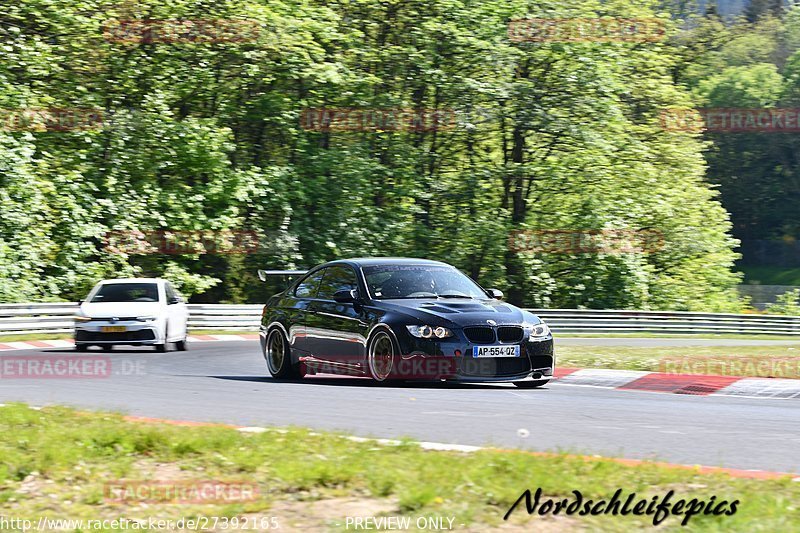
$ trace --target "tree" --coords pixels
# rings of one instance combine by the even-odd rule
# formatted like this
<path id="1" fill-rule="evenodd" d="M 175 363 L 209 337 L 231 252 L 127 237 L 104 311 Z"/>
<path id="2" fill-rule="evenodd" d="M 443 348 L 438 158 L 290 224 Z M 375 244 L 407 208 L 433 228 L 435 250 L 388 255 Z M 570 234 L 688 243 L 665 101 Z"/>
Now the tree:
<path id="1" fill-rule="evenodd" d="M 24 0 L 0 12 L 0 29 L 8 42 L 0 68 L 0 108 L 73 107 L 103 110 L 103 127 L 79 131 L 5 132 L 0 160 L 14 166 L 4 190 L 14 201 L 5 206 L 0 234 L 7 256 L 0 279 L 14 288 L 4 299 L 75 298 L 98 278 L 122 273 L 170 276 L 198 301 L 263 301 L 265 288 L 253 279 L 256 268 L 304 267 L 343 256 L 406 255 L 451 261 L 484 284 L 502 288 L 516 304 L 595 307 L 736 308 L 729 225 L 714 192 L 703 180 L 702 142 L 693 134 L 661 131 L 658 115 L 663 108 L 691 105 L 688 91 L 673 84 L 683 56 L 672 42 L 519 43 L 509 39 L 508 22 L 515 18 L 655 17 L 657 4 L 622 0 L 567 6 L 554 2 L 443 0 L 233 2 L 164 4 L 150 0 L 119 5 L 93 0 L 77 3 Z M 102 236 L 112 230 L 257 231 L 262 246 L 249 256 L 111 254 Z M 665 245 L 649 253 L 546 255 L 508 249 L 510 232 L 543 229 L 660 231 Z M 374 116 L 410 108 L 418 118 L 436 111 L 450 118 L 435 127 L 392 128 L 373 124 L 358 131 L 315 130 L 301 121 L 309 109 L 372 109 Z M 257 22 L 258 32 L 212 42 L 164 42 L 165 26 L 180 20 Z M 144 20 L 157 21 L 139 39 L 119 38 L 119 27 L 141 28 Z"/>

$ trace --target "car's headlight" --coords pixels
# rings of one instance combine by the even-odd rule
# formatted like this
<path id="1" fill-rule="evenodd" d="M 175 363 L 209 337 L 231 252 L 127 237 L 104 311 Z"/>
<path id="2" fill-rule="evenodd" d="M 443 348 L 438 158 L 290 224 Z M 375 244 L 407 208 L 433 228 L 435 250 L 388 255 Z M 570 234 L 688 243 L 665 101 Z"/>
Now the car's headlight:
<path id="1" fill-rule="evenodd" d="M 94 320 L 90 317 L 80 315 L 76 315 L 74 318 L 75 322 L 79 322 L 82 323 L 91 321 Z"/>
<path id="2" fill-rule="evenodd" d="M 530 338 L 543 338 L 549 336 L 551 332 L 550 328 L 543 322 L 538 324 L 526 324 L 525 328 L 530 330 Z"/>
<path id="3" fill-rule="evenodd" d="M 157 319 L 157 317 L 153 316 L 138 316 L 140 317 L 136 317 L 137 322 L 138 321 L 147 322 L 153 321 Z"/>
<path id="4" fill-rule="evenodd" d="M 433 338 L 438 338 L 440 339 L 449 337 L 453 335 L 452 331 L 447 328 L 439 326 L 440 327 L 434 327 L 426 325 L 419 326 L 406 326 L 410 334 L 415 337 L 428 339 Z"/>

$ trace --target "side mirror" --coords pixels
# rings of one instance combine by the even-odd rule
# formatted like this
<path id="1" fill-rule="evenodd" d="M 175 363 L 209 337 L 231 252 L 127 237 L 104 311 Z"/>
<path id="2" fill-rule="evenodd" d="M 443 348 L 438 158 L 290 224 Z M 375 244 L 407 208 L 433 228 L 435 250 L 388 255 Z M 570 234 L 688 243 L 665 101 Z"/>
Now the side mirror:
<path id="1" fill-rule="evenodd" d="M 169 305 L 180 303 L 182 300 L 180 297 L 176 296 L 169 299 L 168 302 Z"/>
<path id="2" fill-rule="evenodd" d="M 497 289 L 488 289 L 487 292 L 493 299 L 502 300 L 504 296 L 503 292 Z"/>
<path id="3" fill-rule="evenodd" d="M 358 293 L 357 289 L 353 289 L 349 290 L 342 290 L 335 292 L 333 298 L 338 303 L 350 303 L 355 302 L 358 298 Z"/>

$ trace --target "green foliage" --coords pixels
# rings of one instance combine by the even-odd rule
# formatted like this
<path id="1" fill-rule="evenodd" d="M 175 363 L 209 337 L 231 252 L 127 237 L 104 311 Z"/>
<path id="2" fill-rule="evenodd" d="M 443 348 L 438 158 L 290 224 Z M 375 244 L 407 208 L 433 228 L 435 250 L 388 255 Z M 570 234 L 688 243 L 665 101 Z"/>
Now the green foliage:
<path id="1" fill-rule="evenodd" d="M 737 310 L 734 240 L 717 192 L 704 181 L 703 143 L 695 134 L 662 131 L 658 118 L 662 108 L 691 106 L 693 93 L 673 79 L 701 54 L 679 39 L 652 43 L 515 43 L 508 39 L 507 20 L 526 17 L 655 17 L 659 3 L 622 0 L 578 4 L 450 0 L 394 2 L 244 1 L 115 4 L 105 1 L 23 0 L 0 10 L 0 109 L 74 107 L 103 109 L 104 127 L 86 131 L 0 132 L 0 301 L 75 299 L 100 278 L 121 275 L 169 276 L 197 301 L 264 301 L 266 288 L 255 280 L 255 269 L 304 267 L 346 256 L 402 255 L 445 259 L 486 285 L 500 287 L 514 303 L 544 306 Z M 242 256 L 205 254 L 181 256 L 112 254 L 102 239 L 106 231 L 161 230 L 252 230 L 259 234 L 259 252 Z M 103 39 L 102 27 L 113 19 L 246 19 L 260 24 L 259 39 L 214 43 L 121 43 Z M 663 246 L 648 253 L 575 254 L 510 251 L 508 235 L 518 230 L 587 230 L 653 228 L 664 235 Z M 458 120 L 453 128 L 423 131 L 322 132 L 304 130 L 299 121 L 305 108 L 453 109 Z M 752 73 L 752 90 L 761 100 L 780 91 L 777 72 L 747 46 L 729 54 Z M 739 73 L 726 70 L 704 84 L 703 95 L 735 90 L 724 83 Z M 719 27 L 711 24 L 702 34 L 714 40 Z"/>
<path id="2" fill-rule="evenodd" d="M 800 289 L 793 289 L 778 296 L 775 303 L 767 305 L 766 312 L 771 314 L 775 314 L 796 316 L 800 316 Z"/>
<path id="3" fill-rule="evenodd" d="M 746 18 L 726 26 L 713 19 L 706 19 L 693 30 L 691 39 L 684 38 L 675 42 L 681 48 L 682 66 L 675 74 L 675 81 L 691 90 L 697 107 L 726 108 L 781 108 L 796 109 L 800 103 L 800 9 L 796 5 L 784 10 L 780 3 L 765 0 L 751 3 Z M 795 207 L 800 194 L 800 168 L 796 156 L 800 147 L 797 134 L 789 124 L 790 133 L 760 132 L 730 133 L 726 132 L 706 134 L 711 143 L 705 155 L 708 162 L 707 180 L 719 187 L 721 202 L 731 214 L 733 236 L 744 241 L 765 240 L 790 243 L 796 242 L 800 228 L 800 211 Z M 741 269 L 791 267 L 795 265 L 778 257 L 747 257 L 748 251 L 755 248 L 743 246 L 744 258 Z"/>

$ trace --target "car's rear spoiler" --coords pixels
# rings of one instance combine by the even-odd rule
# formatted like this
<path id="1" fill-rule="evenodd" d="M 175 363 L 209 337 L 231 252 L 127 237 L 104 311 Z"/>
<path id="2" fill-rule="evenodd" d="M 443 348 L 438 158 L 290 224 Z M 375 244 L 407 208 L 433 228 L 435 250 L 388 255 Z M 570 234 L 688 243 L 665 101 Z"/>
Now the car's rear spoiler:
<path id="1" fill-rule="evenodd" d="M 257 272 L 258 276 L 261 281 L 266 281 L 268 276 L 288 276 L 286 277 L 303 275 L 308 271 L 304 270 L 263 270 L 259 269 Z"/>

